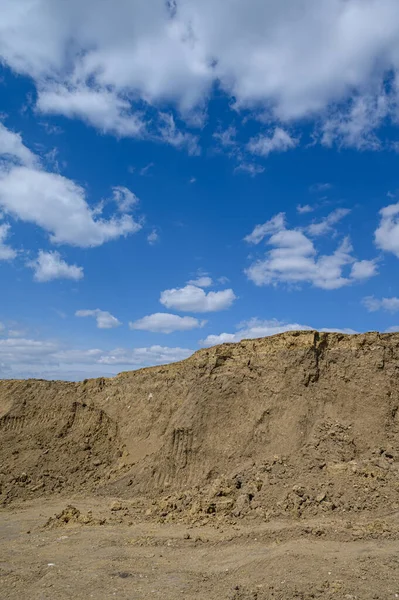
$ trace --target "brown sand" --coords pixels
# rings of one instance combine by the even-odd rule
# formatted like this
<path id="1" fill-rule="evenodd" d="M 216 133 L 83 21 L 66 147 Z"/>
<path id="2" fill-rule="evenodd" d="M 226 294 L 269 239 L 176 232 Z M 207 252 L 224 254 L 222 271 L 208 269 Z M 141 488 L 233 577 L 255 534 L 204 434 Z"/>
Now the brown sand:
<path id="1" fill-rule="evenodd" d="M 295 332 L 198 351 L 188 360 L 176 364 L 121 374 L 113 379 L 99 379 L 76 383 L 36 381 L 0 381 L 0 598 L 225 598 L 233 599 L 304 598 L 399 598 L 399 334 L 368 334 L 353 336 L 312 332 Z"/>

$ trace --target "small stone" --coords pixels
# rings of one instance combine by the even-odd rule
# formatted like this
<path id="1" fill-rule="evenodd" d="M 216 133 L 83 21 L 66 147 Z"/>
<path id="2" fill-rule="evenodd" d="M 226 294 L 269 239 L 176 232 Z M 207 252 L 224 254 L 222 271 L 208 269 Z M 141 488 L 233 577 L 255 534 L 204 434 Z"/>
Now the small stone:
<path id="1" fill-rule="evenodd" d="M 298 485 L 294 485 L 292 489 L 294 493 L 301 497 L 304 496 L 305 492 L 305 488 L 302 486 Z"/>

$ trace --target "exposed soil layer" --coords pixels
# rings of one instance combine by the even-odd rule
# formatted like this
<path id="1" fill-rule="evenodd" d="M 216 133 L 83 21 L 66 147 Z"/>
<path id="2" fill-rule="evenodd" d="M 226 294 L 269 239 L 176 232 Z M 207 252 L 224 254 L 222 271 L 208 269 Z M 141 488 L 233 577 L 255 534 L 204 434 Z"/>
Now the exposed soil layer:
<path id="1" fill-rule="evenodd" d="M 121 374 L 113 379 L 99 379 L 76 383 L 36 381 L 0 381 L 0 498 L 3 506 L 16 499 L 25 499 L 72 492 L 109 494 L 127 498 L 147 496 L 150 511 L 168 518 L 218 513 L 238 517 L 252 512 L 263 519 L 284 515 L 297 516 L 333 512 L 389 511 L 398 509 L 399 393 L 399 334 L 368 334 L 352 336 L 311 332 L 293 333 L 201 350 L 182 363 Z"/>
<path id="2" fill-rule="evenodd" d="M 237 583 L 228 575 L 205 575 L 207 550 L 183 540 L 171 561 L 186 556 L 187 564 L 173 567 L 192 589 L 158 597 L 255 599 L 278 598 L 395 598 L 397 581 L 397 519 L 399 504 L 399 334 L 371 333 L 353 336 L 312 332 L 292 332 L 273 337 L 225 345 L 200 351 L 184 362 L 76 383 L 37 381 L 0 381 L 0 502 L 4 519 L 15 533 L 15 522 L 41 506 L 57 505 L 58 509 L 33 524 L 51 545 L 63 529 L 72 527 L 84 553 L 85 544 L 94 544 L 105 534 L 125 543 L 128 529 L 142 523 L 148 540 L 156 540 L 161 531 L 203 527 L 227 533 L 214 547 L 235 570 Z M 7 582 L 8 598 L 90 598 L 84 584 L 68 596 L 66 591 L 46 595 L 40 582 L 36 596 L 24 595 L 17 575 L 0 561 L 0 583 Z M 153 593 L 141 582 L 144 595 L 128 595 L 136 575 L 126 566 L 115 565 L 114 573 L 127 572 L 116 596 L 146 598 Z M 333 559 L 341 564 L 340 582 L 316 577 L 316 566 Z M 291 588 L 282 583 L 284 569 L 276 566 L 282 546 L 290 558 Z M 236 527 L 262 535 L 262 551 L 247 541 L 236 540 Z M 26 557 L 34 547 L 18 536 L 9 538 L 7 530 L 4 538 Z M 160 576 L 154 588 L 167 590 L 170 573 L 160 561 Z M 351 571 L 347 560 L 362 566 L 361 553 L 371 557 L 365 568 Z M 258 566 L 270 575 L 269 588 L 256 577 Z M 351 582 L 362 571 L 365 585 L 356 591 Z M 371 568 L 381 570 L 380 582 L 371 578 Z M 186 551 L 201 563 L 201 568 L 192 566 Z M 103 594 L 100 586 L 94 598 L 112 597 Z M 319 583 L 309 587 L 310 572 Z M 341 543 L 343 554 L 339 560 L 335 554 Z M 40 571 L 37 582 L 50 574 Z M 378 597 L 378 584 L 385 592 Z M 316 564 L 313 572 L 307 560 Z"/>

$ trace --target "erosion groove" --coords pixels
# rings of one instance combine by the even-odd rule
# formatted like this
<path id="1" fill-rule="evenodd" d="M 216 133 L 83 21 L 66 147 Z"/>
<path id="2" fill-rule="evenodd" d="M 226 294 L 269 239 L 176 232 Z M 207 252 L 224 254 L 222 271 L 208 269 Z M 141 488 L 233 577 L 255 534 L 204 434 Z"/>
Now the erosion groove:
<path id="1" fill-rule="evenodd" d="M 198 519 L 210 514 L 228 518 L 251 517 L 267 520 L 276 516 L 309 517 L 324 513 L 388 513 L 399 509 L 399 334 L 371 333 L 351 336 L 307 331 L 286 333 L 274 337 L 224 345 L 200 351 L 181 363 L 124 373 L 110 379 L 86 380 L 80 383 L 36 381 L 0 381 L 0 501 L 4 506 L 18 500 L 88 491 L 123 498 L 146 498 L 146 511 L 167 520 Z"/>

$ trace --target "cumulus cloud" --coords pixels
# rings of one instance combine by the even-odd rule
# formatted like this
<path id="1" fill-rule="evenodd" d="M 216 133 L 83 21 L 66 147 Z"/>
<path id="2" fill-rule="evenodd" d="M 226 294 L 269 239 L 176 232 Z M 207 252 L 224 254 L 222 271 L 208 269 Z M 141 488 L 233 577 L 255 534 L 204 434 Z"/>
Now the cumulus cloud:
<path id="1" fill-rule="evenodd" d="M 307 228 L 308 233 L 312 236 L 320 236 L 333 231 L 335 225 L 341 221 L 344 217 L 350 214 L 350 209 L 338 208 L 333 211 L 328 215 L 319 221 L 314 223 L 310 224 Z"/>
<path id="2" fill-rule="evenodd" d="M 38 164 L 38 159 L 23 143 L 21 135 L 18 133 L 13 132 L 9 130 L 0 122 L 0 156 L 15 162 L 33 166 Z"/>
<path id="3" fill-rule="evenodd" d="M 377 260 L 362 260 L 360 261 L 355 261 L 352 266 L 351 271 L 350 277 L 355 280 L 367 279 L 378 274 Z"/>
<path id="4" fill-rule="evenodd" d="M 255 226 L 254 230 L 248 235 L 244 239 L 246 242 L 257 245 L 268 235 L 279 231 L 285 228 L 285 213 L 279 213 L 263 224 L 259 224 Z"/>
<path id="5" fill-rule="evenodd" d="M 373 296 L 370 296 L 363 298 L 363 305 L 371 312 L 375 312 L 379 310 L 384 310 L 390 312 L 395 312 L 399 311 L 399 298 L 395 297 L 378 299 Z"/>
<path id="6" fill-rule="evenodd" d="M 118 207 L 120 212 L 125 213 L 130 211 L 140 202 L 136 195 L 127 188 L 123 186 L 117 186 L 112 189 L 113 193 L 113 198 Z"/>
<path id="7" fill-rule="evenodd" d="M 133 220 L 132 216 L 124 214 L 120 217 L 113 217 L 108 220 L 97 218 L 87 203 L 85 190 L 78 184 L 56 173 L 51 173 L 22 166 L 18 166 L 0 173 L 0 207 L 13 217 L 38 225 L 49 233 L 51 242 L 59 244 L 68 244 L 81 247 L 91 247 L 98 246 L 107 241 L 136 232 L 141 229 L 141 225 Z"/>
<path id="8" fill-rule="evenodd" d="M 76 85 L 65 85 L 61 83 L 55 83 L 39 88 L 37 110 L 47 114 L 60 114 L 70 118 L 79 118 L 105 133 L 110 133 L 120 137 L 139 137 L 143 135 L 145 128 L 141 113 L 133 111 L 130 102 L 106 88 L 91 88 L 83 83 Z"/>
<path id="9" fill-rule="evenodd" d="M 396 203 L 383 208 L 380 212 L 381 217 L 379 225 L 375 232 L 375 243 L 377 247 L 384 251 L 394 253 L 399 259 L 399 203 Z"/>
<path id="10" fill-rule="evenodd" d="M 214 312 L 228 309 L 236 299 L 236 297 L 232 289 L 228 289 L 217 292 L 210 292 L 206 293 L 203 289 L 194 285 L 188 285 L 184 287 L 166 290 L 161 293 L 160 301 L 166 308 L 178 310 L 185 312 Z"/>
<path id="11" fill-rule="evenodd" d="M 56 251 L 48 252 L 40 250 L 36 259 L 27 262 L 26 265 L 34 270 L 34 279 L 38 282 L 47 282 L 56 279 L 67 279 L 78 280 L 83 279 L 84 275 L 83 268 L 76 265 L 69 265 L 66 261 L 62 259 L 60 254 Z"/>
<path id="12" fill-rule="evenodd" d="M 0 260 L 12 260 L 17 256 L 17 252 L 10 246 L 6 242 L 6 240 L 9 235 L 10 225 L 6 223 L 2 223 L 0 226 Z"/>
<path id="13" fill-rule="evenodd" d="M 251 0 L 231 3 L 224 0 L 183 0 L 176 2 L 120 0 L 117 12 L 111 0 L 99 3 L 94 0 L 64 2 L 44 0 L 34 3 L 29 0 L 3 0 L 0 30 L 0 57 L 12 70 L 32 77 L 38 89 L 38 110 L 84 119 L 99 129 L 121 135 L 142 135 L 144 124 L 143 108 L 158 106 L 161 102 L 174 104 L 183 115 L 202 115 L 215 82 L 229 98 L 234 98 L 234 109 L 249 108 L 257 115 L 268 112 L 270 119 L 279 122 L 326 113 L 326 107 L 337 105 L 341 110 L 331 111 L 321 131 L 322 143 L 328 145 L 337 140 L 340 145 L 368 146 L 375 144 L 369 129 L 379 125 L 388 105 L 393 115 L 397 109 L 396 87 L 392 86 L 389 102 L 385 102 L 381 87 L 391 73 L 394 79 L 399 69 L 399 8 L 396 0 L 305 0 L 299 4 L 296 0 L 280 3 Z M 354 94 L 355 98 L 348 109 L 344 103 Z"/>
<path id="14" fill-rule="evenodd" d="M 84 188 L 71 180 L 57 173 L 48 172 L 41 168 L 35 157 L 23 144 L 19 135 L 7 130 L 3 126 L 0 130 L 0 140 L 5 138 L 5 145 L 0 147 L 0 156 L 4 159 L 0 166 L 0 208 L 13 217 L 39 226 L 49 233 L 51 243 L 66 244 L 83 247 L 92 247 L 100 245 L 107 241 L 139 231 L 143 226 L 126 213 L 138 200 L 127 188 L 117 187 L 113 188 L 114 198 L 123 214 L 117 217 L 113 216 L 107 220 L 99 217 L 100 209 L 92 210 L 88 204 Z"/>
<path id="15" fill-rule="evenodd" d="M 265 157 L 274 152 L 284 152 L 294 148 L 297 146 L 298 142 L 295 138 L 291 137 L 289 133 L 277 126 L 271 136 L 263 135 L 259 135 L 256 137 L 251 138 L 247 145 L 247 148 L 250 153 Z"/>
<path id="16" fill-rule="evenodd" d="M 181 317 L 177 315 L 165 313 L 156 313 L 144 317 L 134 322 L 130 322 L 129 325 L 130 329 L 137 330 L 141 330 L 168 334 L 177 331 L 186 331 L 205 326 L 207 321 L 199 321 L 198 319 L 191 317 Z"/>
<path id="17" fill-rule="evenodd" d="M 92 317 L 96 319 L 97 328 L 102 329 L 110 329 L 118 327 L 121 325 L 121 322 L 109 312 L 98 309 L 92 310 L 79 310 L 75 312 L 75 316 L 80 317 Z"/>
<path id="18" fill-rule="evenodd" d="M 307 237 L 304 232 L 298 229 L 287 229 L 285 223 L 285 215 L 281 213 L 262 225 L 257 225 L 251 234 L 245 238 L 248 243 L 258 244 L 265 236 L 269 236 L 267 244 L 273 248 L 268 251 L 264 257 L 253 262 L 245 271 L 247 277 L 257 285 L 275 285 L 282 283 L 293 285 L 298 285 L 306 282 L 323 289 L 336 289 L 353 283 L 357 280 L 369 278 L 377 273 L 375 261 L 358 261 L 353 255 L 353 249 L 348 237 L 344 238 L 333 253 L 329 255 L 322 254 L 317 251 L 312 240 Z M 350 265 L 353 270 L 345 274 Z"/>
<path id="19" fill-rule="evenodd" d="M 188 281 L 188 284 L 191 285 L 198 287 L 204 288 L 209 287 L 213 285 L 213 281 L 211 277 L 207 276 L 203 275 L 205 276 L 200 276 L 196 279 Z"/>
<path id="20" fill-rule="evenodd" d="M 277 319 L 263 320 L 254 318 L 247 321 L 242 322 L 238 327 L 236 332 L 232 333 L 224 333 L 217 335 L 210 335 L 200 342 L 203 347 L 208 347 L 224 343 L 231 343 L 238 342 L 244 339 L 252 339 L 270 336 L 290 331 L 295 331 L 312 330 L 316 328 L 295 323 L 286 323 Z M 323 328 L 319 331 L 333 332 L 356 333 L 353 329 L 327 328 Z"/>
<path id="21" fill-rule="evenodd" d="M 121 371 L 174 362 L 187 358 L 192 354 L 192 350 L 178 347 L 165 347 L 157 345 L 139 348 L 125 348 L 121 347 L 110 350 L 96 348 L 82 349 L 68 347 L 57 341 L 23 338 L 17 338 L 6 337 L 0 339 L 0 378 L 36 378 L 81 380 L 88 377 L 111 376 Z"/>

